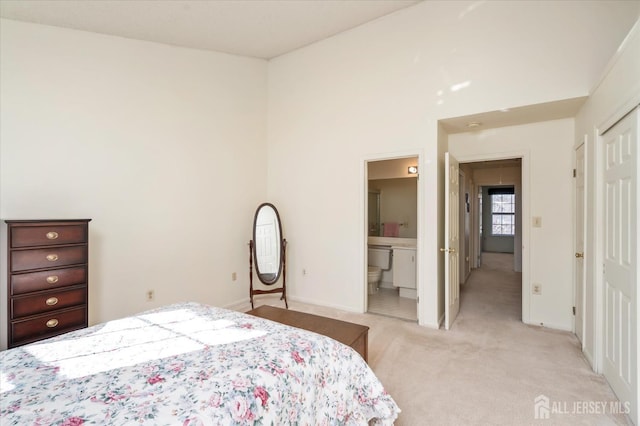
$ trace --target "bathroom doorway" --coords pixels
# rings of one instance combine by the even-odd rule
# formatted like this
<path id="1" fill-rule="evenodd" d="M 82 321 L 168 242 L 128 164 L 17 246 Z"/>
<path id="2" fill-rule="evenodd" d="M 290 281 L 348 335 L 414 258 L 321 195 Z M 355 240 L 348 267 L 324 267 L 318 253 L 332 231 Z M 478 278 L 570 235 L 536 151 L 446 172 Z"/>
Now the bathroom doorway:
<path id="1" fill-rule="evenodd" d="M 366 161 L 366 178 L 367 194 L 365 220 L 367 227 L 365 260 L 367 269 L 366 290 L 366 312 L 413 321 L 418 321 L 418 254 L 418 200 L 419 158 L 415 156 Z"/>

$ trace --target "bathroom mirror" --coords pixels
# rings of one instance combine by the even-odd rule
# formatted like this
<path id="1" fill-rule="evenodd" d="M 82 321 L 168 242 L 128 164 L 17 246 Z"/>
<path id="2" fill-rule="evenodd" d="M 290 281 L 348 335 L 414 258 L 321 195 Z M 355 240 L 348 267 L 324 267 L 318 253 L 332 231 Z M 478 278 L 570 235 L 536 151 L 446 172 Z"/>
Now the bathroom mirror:
<path id="1" fill-rule="evenodd" d="M 381 195 L 379 190 L 368 190 L 368 236 L 379 236 L 381 224 L 380 223 L 380 195 Z"/>
<path id="2" fill-rule="evenodd" d="M 257 209 L 254 217 L 253 230 L 253 239 L 249 242 L 250 248 L 250 292 L 251 304 L 253 309 L 253 296 L 257 294 L 282 293 L 281 300 L 284 300 L 287 307 L 285 288 L 286 277 L 285 266 L 286 240 L 282 238 L 282 228 L 279 213 L 273 204 L 263 203 Z M 268 286 L 276 284 L 282 276 L 282 287 L 269 290 L 253 289 L 253 266 L 255 266 L 256 274 L 260 282 Z"/>

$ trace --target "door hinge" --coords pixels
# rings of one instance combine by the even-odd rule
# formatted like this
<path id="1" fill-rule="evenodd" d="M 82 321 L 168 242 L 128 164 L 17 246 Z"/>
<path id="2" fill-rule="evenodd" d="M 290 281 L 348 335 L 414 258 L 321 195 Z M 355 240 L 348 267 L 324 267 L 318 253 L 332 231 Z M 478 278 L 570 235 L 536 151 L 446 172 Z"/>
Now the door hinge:
<path id="1" fill-rule="evenodd" d="M 572 308 L 573 315 L 575 316 L 576 314 L 576 308 L 574 305 Z"/>
<path id="2" fill-rule="evenodd" d="M 573 176 L 574 178 L 577 177 L 577 171 L 574 167 L 573 172 Z"/>

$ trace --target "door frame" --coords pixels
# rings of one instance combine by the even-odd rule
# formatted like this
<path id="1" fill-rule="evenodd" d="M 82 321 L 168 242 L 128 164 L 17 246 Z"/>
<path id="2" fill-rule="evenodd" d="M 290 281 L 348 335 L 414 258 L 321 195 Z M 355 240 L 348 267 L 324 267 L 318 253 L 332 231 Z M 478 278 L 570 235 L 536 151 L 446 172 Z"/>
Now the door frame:
<path id="1" fill-rule="evenodd" d="M 445 176 L 444 181 L 445 185 L 444 198 L 445 209 L 444 220 L 444 246 L 439 250 L 444 253 L 445 315 L 444 325 L 446 330 L 450 330 L 460 310 L 460 211 L 460 178 L 459 161 L 449 152 L 445 152 Z"/>
<path id="2" fill-rule="evenodd" d="M 522 199 L 521 210 L 522 232 L 521 250 L 522 264 L 522 321 L 527 324 L 532 324 L 530 317 L 531 290 L 530 289 L 530 230 L 531 226 L 530 203 L 530 154 L 529 150 L 518 150 L 520 151 L 499 152 L 483 154 L 467 155 L 456 155 L 457 159 L 460 163 L 468 163 L 484 161 L 493 161 L 517 158 L 521 158 L 521 183 Z"/>
<path id="3" fill-rule="evenodd" d="M 361 313 L 366 313 L 368 306 L 368 257 L 367 253 L 368 237 L 367 207 L 368 189 L 368 163 L 378 161 L 393 160 L 413 157 L 417 158 L 418 171 L 417 190 L 417 222 L 416 245 L 417 252 L 416 259 L 416 284 L 418 297 L 416 301 L 416 311 L 419 324 L 421 319 L 420 298 L 421 294 L 424 290 L 424 286 L 421 281 L 422 271 L 424 267 L 423 256 L 424 250 L 423 243 L 424 239 L 422 235 L 424 228 L 424 210 L 422 206 L 422 200 L 424 200 L 424 183 L 421 182 L 420 176 L 425 169 L 424 159 L 425 155 L 422 151 L 403 151 L 383 154 L 376 154 L 363 157 L 360 163 L 361 172 L 360 203 L 360 224 L 359 228 L 360 232 L 360 255 L 362 294 L 360 310 Z"/>
<path id="4" fill-rule="evenodd" d="M 583 238 L 583 253 L 587 251 L 586 242 L 587 244 L 587 211 L 589 191 L 588 184 L 588 139 L 586 135 L 577 141 L 573 148 L 574 170 L 577 170 L 577 150 L 582 146 L 584 150 L 583 181 L 583 225 L 581 231 L 577 227 L 577 221 L 574 221 L 574 233 L 573 238 L 574 252 L 577 253 L 576 240 L 579 232 L 582 232 Z M 577 264 L 574 260 L 573 287 L 574 306 L 577 312 L 579 308 L 578 305 L 580 302 L 582 310 L 582 329 L 581 336 L 577 336 L 580 341 L 581 350 L 584 354 L 585 344 L 585 332 L 586 318 L 585 314 L 586 302 L 586 257 L 582 259 L 583 270 L 582 284 L 577 282 Z M 577 188 L 577 182 L 574 178 L 573 187 L 573 210 L 574 216 L 578 214 L 576 202 Z M 582 286 L 581 301 L 577 301 L 578 289 L 579 284 Z M 573 320 L 573 327 L 574 335 L 576 332 L 576 317 L 574 313 Z"/>
<path id="5" fill-rule="evenodd" d="M 470 229 L 471 229 L 472 241 L 470 252 L 472 261 L 471 268 L 477 268 L 481 267 L 482 236 L 480 233 L 481 228 L 480 223 L 482 221 L 483 209 L 486 208 L 481 201 L 481 197 L 479 196 L 484 185 L 479 185 L 474 182 L 472 186 L 472 193 L 473 203 L 471 207 L 471 211 L 472 223 Z"/>
<path id="6" fill-rule="evenodd" d="M 469 250 L 467 250 L 466 243 L 467 243 L 466 236 L 466 225 L 470 212 L 466 210 L 467 201 L 470 203 L 472 201 L 465 199 L 465 194 L 468 194 L 468 189 L 466 183 L 466 173 L 459 167 L 459 225 L 460 247 L 459 251 L 460 273 L 460 282 L 462 286 L 466 282 L 470 274 L 471 256 L 470 258 L 471 238 L 471 232 L 469 232 Z M 468 197 L 472 197 L 470 193 Z M 465 261 L 468 257 L 469 261 Z"/>

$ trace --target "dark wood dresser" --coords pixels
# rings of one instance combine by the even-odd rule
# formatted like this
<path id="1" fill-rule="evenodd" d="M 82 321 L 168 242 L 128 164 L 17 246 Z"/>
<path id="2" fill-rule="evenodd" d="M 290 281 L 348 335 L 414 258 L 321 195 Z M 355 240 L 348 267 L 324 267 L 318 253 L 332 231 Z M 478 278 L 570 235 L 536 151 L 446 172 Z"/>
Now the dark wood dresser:
<path id="1" fill-rule="evenodd" d="M 8 260 L 7 264 L 8 306 L 8 348 L 14 347 L 88 326 L 88 222 L 92 219 L 78 219 L 76 220 L 6 220 L 7 228 Z"/>

